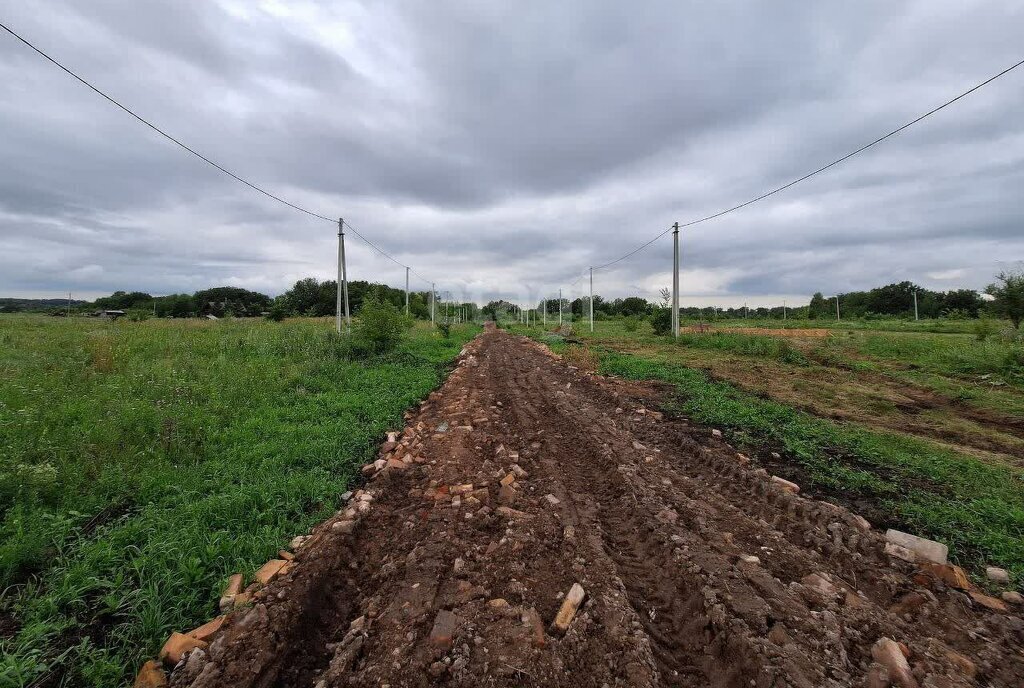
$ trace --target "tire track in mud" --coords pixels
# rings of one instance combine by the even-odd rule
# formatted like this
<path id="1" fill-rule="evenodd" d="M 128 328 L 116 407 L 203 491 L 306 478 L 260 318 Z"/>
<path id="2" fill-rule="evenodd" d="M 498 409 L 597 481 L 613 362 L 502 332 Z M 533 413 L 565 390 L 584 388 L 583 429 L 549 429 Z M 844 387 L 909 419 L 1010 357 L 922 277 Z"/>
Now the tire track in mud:
<path id="1" fill-rule="evenodd" d="M 657 402 L 650 388 L 577 371 L 534 342 L 491 330 L 470 344 L 449 380 L 411 416 L 399 442 L 384 445 L 375 478 L 336 517 L 318 526 L 298 549 L 295 569 L 255 594 L 255 605 L 231 614 L 209 650 L 182 662 L 172 676 L 172 686 L 514 686 L 860 686 L 873 671 L 872 645 L 882 636 L 906 643 L 915 682 L 922 687 L 1024 684 L 1024 622 L 1017 616 L 975 609 L 965 594 L 913 581 L 913 567 L 883 558 L 881 539 L 843 508 L 786 493 L 726 443 L 683 419 L 664 420 L 643 408 Z M 564 595 L 575 582 L 586 590 L 586 598 L 564 635 L 550 627 Z"/>

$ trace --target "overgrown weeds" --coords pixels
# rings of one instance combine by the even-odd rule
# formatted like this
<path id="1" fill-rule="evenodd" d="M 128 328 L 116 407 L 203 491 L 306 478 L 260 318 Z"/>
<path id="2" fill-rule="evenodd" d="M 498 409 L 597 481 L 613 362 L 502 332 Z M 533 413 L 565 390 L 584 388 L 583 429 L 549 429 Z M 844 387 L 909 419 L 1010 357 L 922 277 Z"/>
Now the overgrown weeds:
<path id="1" fill-rule="evenodd" d="M 445 368 L 477 328 L 456 326 L 449 341 L 436 336 L 429 326 L 406 330 L 390 351 L 353 360 L 348 339 L 333 332 L 331 320 L 162 321 L 101 323 L 92 320 L 5 316 L 0 317 L 0 340 L 6 347 L 0 365 L 0 566 L 0 618 L 13 618 L 16 632 L 0 639 L 0 685 L 27 685 L 49 673 L 64 685 L 122 686 L 143 656 L 154 655 L 170 630 L 187 630 L 210 618 L 226 575 L 236 571 L 250 572 L 290 539 L 333 512 L 357 467 L 371 457 L 385 430 L 402 425 L 402 412 L 439 383 Z M 384 339 L 394 344 L 395 329 L 387 326 Z"/>

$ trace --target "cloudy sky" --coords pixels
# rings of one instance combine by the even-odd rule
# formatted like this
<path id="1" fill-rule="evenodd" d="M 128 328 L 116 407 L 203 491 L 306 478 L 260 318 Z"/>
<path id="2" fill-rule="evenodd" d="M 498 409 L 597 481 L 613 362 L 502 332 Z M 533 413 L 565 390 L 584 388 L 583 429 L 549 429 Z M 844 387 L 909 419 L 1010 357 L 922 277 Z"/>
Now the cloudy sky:
<path id="1" fill-rule="evenodd" d="M 455 297 L 531 299 L 544 292 L 581 293 L 586 266 L 611 261 L 670 226 L 733 205 L 837 158 L 1024 58 L 1024 6 L 1019 2 L 608 2 L 565 0 L 561 2 L 225 0 L 0 0 L 0 20 L 122 102 L 231 170 L 316 213 L 344 217 L 380 246 Z M 212 169 L 133 120 L 7 35 L 0 32 L 0 296 L 97 296 L 118 289 L 171 293 L 230 283 L 276 295 L 303 276 L 331 277 L 335 269 L 336 227 L 281 206 Z M 754 206 L 683 231 L 683 304 L 796 302 L 819 290 L 827 294 L 909 279 L 931 288 L 982 288 L 1002 265 L 1024 258 L 1024 66 L 915 127 L 828 172 Z M 652 299 L 671 281 L 671 237 L 595 276 L 595 292 L 611 297 L 638 293 Z M 349 235 L 349 276 L 401 285 L 405 271 Z"/>

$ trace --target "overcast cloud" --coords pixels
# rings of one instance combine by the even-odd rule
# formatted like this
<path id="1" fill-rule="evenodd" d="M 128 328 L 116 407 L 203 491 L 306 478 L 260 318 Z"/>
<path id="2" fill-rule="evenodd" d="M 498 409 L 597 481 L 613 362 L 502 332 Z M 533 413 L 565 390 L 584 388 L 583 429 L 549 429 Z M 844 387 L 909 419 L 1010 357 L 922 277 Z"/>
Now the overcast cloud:
<path id="1" fill-rule="evenodd" d="M 360 231 L 454 297 L 533 299 L 543 292 L 581 293 L 587 279 L 569 285 L 591 265 L 609 262 L 668 227 L 757 195 L 855 148 L 1023 58 L 1024 6 L 1019 2 L 592 2 L 447 2 L 188 0 L 0 0 L 0 19 L 104 90 L 233 171 L 320 214 L 345 217 Z M 125 115 L 11 38 L 0 35 L 0 296 L 97 296 L 120 288 L 163 294 L 228 284 L 278 294 L 302 276 L 332 277 L 337 228 L 275 203 L 203 164 Z M 775 303 L 909 279 L 934 289 L 983 288 L 1001 266 L 1024 256 L 1024 76 L 1023 67 L 860 157 L 757 205 L 683 232 L 683 304 Z M 671 242 L 670 237 L 595 277 L 595 291 L 608 297 L 639 294 L 652 299 L 671 279 Z M 349 234 L 350 277 L 401 285 L 405 274 Z"/>

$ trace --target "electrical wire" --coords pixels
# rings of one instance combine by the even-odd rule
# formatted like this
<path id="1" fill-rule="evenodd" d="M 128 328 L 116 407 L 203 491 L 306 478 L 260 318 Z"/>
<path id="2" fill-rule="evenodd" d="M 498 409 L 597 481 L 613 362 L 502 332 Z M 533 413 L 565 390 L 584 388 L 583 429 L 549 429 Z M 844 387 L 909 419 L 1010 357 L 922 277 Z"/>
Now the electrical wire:
<path id="1" fill-rule="evenodd" d="M 223 173 L 254 190 L 284 205 L 313 217 L 333 223 L 338 221 L 334 218 L 328 217 L 286 200 L 229 170 L 135 112 L 50 55 L 5 24 L 0 22 L 1 28 L 40 56 L 103 98 L 147 127 L 186 151 Z M 399 261 L 368 239 L 347 221 L 341 221 L 360 239 L 387 259 L 404 268 L 409 267 Z"/>
<path id="2" fill-rule="evenodd" d="M 1021 60 L 925 113 L 847 154 L 800 177 L 760 195 L 733 206 L 706 216 L 679 224 L 679 228 L 690 227 L 725 215 L 753 204 L 789 188 L 833 167 L 878 144 L 929 117 L 1019 67 L 1024 64 L 1024 60 Z M 675 229 L 673 225 L 643 244 L 617 259 L 594 267 L 595 270 L 607 268 L 634 255 Z"/>

